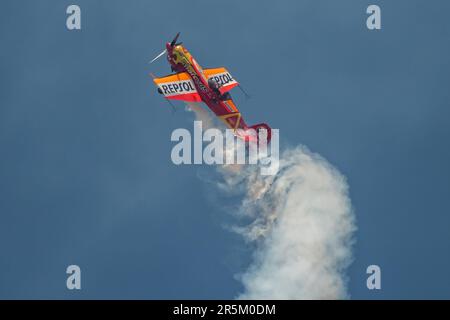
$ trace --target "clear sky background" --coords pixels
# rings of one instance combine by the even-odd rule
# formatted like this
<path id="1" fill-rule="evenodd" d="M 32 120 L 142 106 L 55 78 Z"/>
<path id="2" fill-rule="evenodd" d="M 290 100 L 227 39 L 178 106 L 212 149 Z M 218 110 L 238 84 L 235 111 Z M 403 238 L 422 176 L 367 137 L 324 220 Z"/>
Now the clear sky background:
<path id="1" fill-rule="evenodd" d="M 228 216 L 213 200 L 212 191 L 198 175 L 213 168 L 173 165 L 170 159 L 172 129 L 192 127 L 193 115 L 184 111 L 180 102 L 176 113 L 157 93 L 148 72 L 164 75 L 171 71 L 164 59 L 150 67 L 147 62 L 163 49 L 165 43 L 181 30 L 181 40 L 203 67 L 225 66 L 253 97 L 247 101 L 237 92 L 233 95 L 248 124 L 266 122 L 279 129 L 282 146 L 303 144 L 326 158 L 347 177 L 358 226 L 353 263 L 348 271 L 350 296 L 355 299 L 404 298 L 450 298 L 450 89 L 450 46 L 449 1 L 440 0 L 355 1 L 345 0 L 259 1 L 149 1 L 139 0 L 3 1 L 0 13 L 0 298 L 126 298 L 233 299 L 243 288 L 234 276 L 248 266 L 250 250 L 238 236 L 222 228 Z M 74 2 L 82 9 L 82 31 L 66 30 L 66 7 Z M 66 290 L 66 266 L 76 264 L 82 268 L 82 291 Z M 382 290 L 370 292 L 366 287 L 366 268 L 373 263 L 382 268 Z M 382 11 L 382 31 L 369 31 L 366 27 L 367 5 L 378 4 Z"/>

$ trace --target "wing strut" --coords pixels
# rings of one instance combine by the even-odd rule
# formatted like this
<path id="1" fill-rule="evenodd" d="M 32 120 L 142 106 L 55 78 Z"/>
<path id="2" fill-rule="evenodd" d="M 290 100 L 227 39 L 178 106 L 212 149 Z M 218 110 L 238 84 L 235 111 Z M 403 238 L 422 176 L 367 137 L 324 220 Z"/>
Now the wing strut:
<path id="1" fill-rule="evenodd" d="M 249 99 L 251 96 L 246 92 L 242 86 L 242 85 L 239 84 L 238 86 L 241 91 L 242 91 L 246 98 L 247 99 Z"/>

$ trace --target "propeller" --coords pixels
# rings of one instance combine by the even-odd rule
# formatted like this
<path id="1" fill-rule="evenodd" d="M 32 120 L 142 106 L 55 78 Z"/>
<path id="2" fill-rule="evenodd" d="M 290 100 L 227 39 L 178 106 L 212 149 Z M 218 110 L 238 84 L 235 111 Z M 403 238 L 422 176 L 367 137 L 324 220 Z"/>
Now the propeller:
<path id="1" fill-rule="evenodd" d="M 180 34 L 180 32 L 178 32 L 175 37 L 170 44 L 171 48 L 172 47 L 175 45 L 179 45 L 176 43 Z"/>
<path id="2" fill-rule="evenodd" d="M 166 49 L 163 51 L 153 59 L 149 62 L 150 64 L 157 60 L 158 59 L 162 56 L 167 53 L 167 50 Z"/>
<path id="3" fill-rule="evenodd" d="M 173 47 L 177 45 L 181 45 L 183 43 L 181 42 L 177 43 L 178 38 L 180 34 L 180 32 L 178 32 L 173 40 L 171 41 L 170 46 Z M 162 56 L 167 53 L 167 49 L 166 49 L 163 51 L 153 59 L 149 62 L 150 64 L 157 60 L 158 59 Z"/>

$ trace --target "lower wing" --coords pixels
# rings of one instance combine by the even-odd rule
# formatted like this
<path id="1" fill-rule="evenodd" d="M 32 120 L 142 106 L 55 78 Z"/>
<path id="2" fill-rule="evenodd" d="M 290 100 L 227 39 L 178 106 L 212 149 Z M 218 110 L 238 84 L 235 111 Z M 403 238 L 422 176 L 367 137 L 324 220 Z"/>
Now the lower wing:
<path id="1" fill-rule="evenodd" d="M 188 74 L 184 72 L 175 74 L 159 78 L 154 77 L 153 80 L 158 87 L 158 91 L 162 94 L 168 99 L 174 100 L 178 100 L 192 102 L 201 102 L 202 100 L 200 96 L 195 88 L 194 84 Z"/>
<path id="2" fill-rule="evenodd" d="M 204 75 L 206 76 L 208 80 L 212 78 L 213 79 L 215 80 L 218 85 L 219 85 L 220 89 L 219 89 L 222 94 L 229 91 L 233 88 L 239 85 L 239 84 L 224 67 L 219 67 L 221 68 L 205 69 L 203 71 Z"/>

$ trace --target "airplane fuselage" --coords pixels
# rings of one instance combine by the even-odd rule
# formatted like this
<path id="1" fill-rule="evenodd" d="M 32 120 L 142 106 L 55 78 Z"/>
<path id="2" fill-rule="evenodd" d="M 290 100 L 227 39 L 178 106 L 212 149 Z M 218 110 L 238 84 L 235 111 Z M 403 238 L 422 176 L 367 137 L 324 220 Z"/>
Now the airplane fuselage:
<path id="1" fill-rule="evenodd" d="M 202 100 L 227 126 L 235 130 L 241 129 L 246 131 L 248 128 L 239 111 L 234 104 L 231 98 L 221 99 L 221 94 L 208 86 L 208 80 L 204 74 L 201 67 L 191 55 L 183 46 L 179 45 L 172 47 L 168 44 L 166 45 L 168 53 L 167 58 L 172 67 L 173 70 L 177 72 L 186 72 L 192 80 L 196 89 Z"/>

